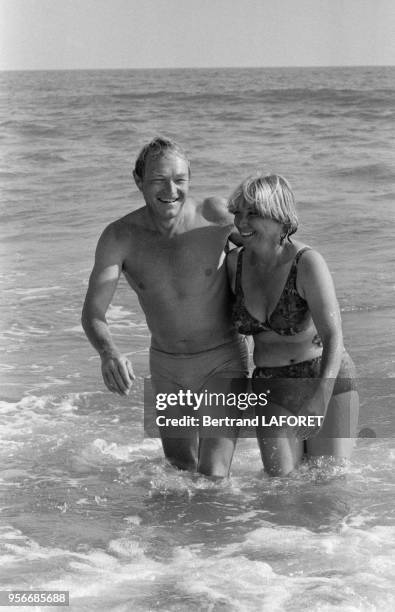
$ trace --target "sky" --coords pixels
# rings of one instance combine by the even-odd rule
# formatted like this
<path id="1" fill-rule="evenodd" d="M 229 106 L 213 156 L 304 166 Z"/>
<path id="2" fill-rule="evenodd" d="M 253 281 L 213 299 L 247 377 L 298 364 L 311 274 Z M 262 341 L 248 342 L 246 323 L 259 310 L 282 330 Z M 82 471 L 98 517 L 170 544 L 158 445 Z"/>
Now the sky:
<path id="1" fill-rule="evenodd" d="M 209 67 L 380 65 L 395 65 L 395 0 L 0 0 L 0 70 Z"/>

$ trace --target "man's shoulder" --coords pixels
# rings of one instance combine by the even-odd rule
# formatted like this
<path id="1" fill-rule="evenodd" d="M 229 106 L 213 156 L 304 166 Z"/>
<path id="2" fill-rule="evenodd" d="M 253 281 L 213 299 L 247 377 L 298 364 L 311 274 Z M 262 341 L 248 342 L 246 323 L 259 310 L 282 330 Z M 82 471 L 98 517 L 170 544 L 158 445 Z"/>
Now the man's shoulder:
<path id="1" fill-rule="evenodd" d="M 206 221 L 217 225 L 230 226 L 234 225 L 234 219 L 232 214 L 228 211 L 227 204 L 227 200 L 224 198 L 216 196 L 212 196 L 204 199 L 198 207 L 200 213 Z"/>
<path id="2" fill-rule="evenodd" d="M 108 224 L 103 233 L 110 234 L 114 240 L 121 240 L 125 238 L 130 238 L 132 233 L 138 231 L 139 228 L 144 229 L 146 224 L 145 219 L 144 206 L 123 216 Z"/>
<path id="3" fill-rule="evenodd" d="M 99 252 L 108 253 L 112 252 L 126 255 L 129 251 L 133 243 L 133 235 L 137 232 L 137 228 L 142 222 L 141 214 L 139 209 L 113 221 L 106 226 L 102 232 L 98 242 L 98 248 Z"/>
<path id="4" fill-rule="evenodd" d="M 139 208 L 128 213 L 114 222 L 119 229 L 132 229 L 135 227 L 144 227 L 146 224 L 146 206 L 144 206 Z"/>

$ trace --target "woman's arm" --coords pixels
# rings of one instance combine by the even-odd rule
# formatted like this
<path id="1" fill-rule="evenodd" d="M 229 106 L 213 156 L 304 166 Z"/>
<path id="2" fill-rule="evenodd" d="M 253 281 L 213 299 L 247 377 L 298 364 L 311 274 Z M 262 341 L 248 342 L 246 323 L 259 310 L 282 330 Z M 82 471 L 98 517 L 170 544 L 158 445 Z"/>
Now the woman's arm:
<path id="1" fill-rule="evenodd" d="M 332 278 L 325 260 L 318 252 L 309 249 L 301 258 L 299 263 L 297 285 L 301 295 L 307 301 L 315 326 L 323 344 L 323 349 L 320 376 L 321 381 L 316 394 L 320 394 L 323 398 L 325 412 L 332 394 L 334 383 L 339 371 L 343 350 L 344 350 L 340 311 Z"/>

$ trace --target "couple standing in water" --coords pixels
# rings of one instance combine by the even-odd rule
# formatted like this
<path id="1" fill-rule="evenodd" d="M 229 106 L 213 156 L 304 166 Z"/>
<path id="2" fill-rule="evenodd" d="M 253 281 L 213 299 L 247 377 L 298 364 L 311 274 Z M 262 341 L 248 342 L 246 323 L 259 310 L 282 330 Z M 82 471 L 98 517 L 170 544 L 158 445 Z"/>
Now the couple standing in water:
<path id="1" fill-rule="evenodd" d="M 123 395 L 128 394 L 135 378 L 131 362 L 115 345 L 106 320 L 106 314 L 122 272 L 138 297 L 151 332 L 150 367 L 154 393 L 176 394 L 180 391 L 203 392 L 214 379 L 222 378 L 231 385 L 231 378 L 248 378 L 248 353 L 245 336 L 252 336 L 254 341 L 254 365 L 252 389 L 277 381 L 266 409 L 271 416 L 309 415 L 326 416 L 321 429 L 286 427 L 257 428 L 257 435 L 265 470 L 272 475 L 287 475 L 298 465 L 303 457 L 329 456 L 340 459 L 350 457 L 358 416 L 358 395 L 354 385 L 354 366 L 343 346 L 340 314 L 332 280 L 324 260 L 315 250 L 291 238 L 298 226 L 293 194 L 286 180 L 277 175 L 249 177 L 235 190 L 228 203 L 221 198 L 212 197 L 198 203 L 189 196 L 190 164 L 184 151 L 170 139 L 156 138 L 143 148 L 137 159 L 133 176 L 146 205 L 109 224 L 99 239 L 82 315 L 83 327 L 91 343 L 100 355 L 103 379 L 109 391 Z M 174 466 L 216 477 L 227 477 L 236 443 L 236 436 L 200 437 L 196 434 L 178 438 L 161 431 L 164 454 Z M 180 418 L 186 414 L 185 406 L 177 405 L 166 408 L 166 416 Z M 225 255 L 226 245 L 235 225 L 238 231 L 234 241 L 242 245 Z"/>

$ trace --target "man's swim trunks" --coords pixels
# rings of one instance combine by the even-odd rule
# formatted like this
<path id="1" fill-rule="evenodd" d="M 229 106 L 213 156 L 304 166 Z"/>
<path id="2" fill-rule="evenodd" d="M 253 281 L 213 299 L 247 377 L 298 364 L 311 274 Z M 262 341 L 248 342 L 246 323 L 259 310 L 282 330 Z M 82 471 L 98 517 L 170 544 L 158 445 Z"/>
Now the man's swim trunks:
<path id="1" fill-rule="evenodd" d="M 248 377 L 248 350 L 245 338 L 238 338 L 216 348 L 192 354 L 170 354 L 151 348 L 150 353 L 151 383 L 148 391 L 146 386 L 145 409 L 145 432 L 155 435 L 157 431 L 155 425 L 157 415 L 177 420 L 185 416 L 197 418 L 201 414 L 211 414 L 216 417 L 223 416 L 234 416 L 235 408 L 230 407 L 226 404 L 215 405 L 212 412 L 209 404 L 201 403 L 197 412 L 185 399 L 185 394 L 189 392 L 207 396 L 204 392 L 212 393 L 216 396 L 225 393 L 232 392 L 237 385 L 245 387 Z M 169 425 L 160 428 L 160 434 L 162 438 L 173 437 L 183 438 L 193 436 L 196 429 L 187 425 L 183 427 Z M 177 394 L 178 399 L 170 405 L 166 402 L 166 407 L 158 413 L 155 409 L 159 395 L 164 403 L 169 394 Z M 235 436 L 232 428 L 225 432 L 215 431 L 216 435 L 210 437 Z M 182 398 L 180 391 L 185 392 Z M 148 393 L 153 393 L 151 399 Z"/>
<path id="2" fill-rule="evenodd" d="M 244 338 L 238 337 L 237 339 L 209 350 L 191 354 L 173 354 L 160 351 L 151 347 L 150 352 L 150 365 L 152 385 L 155 392 L 168 393 L 176 392 L 181 389 L 196 392 L 201 392 L 213 377 L 222 378 L 246 378 L 248 374 L 248 348 Z"/>

